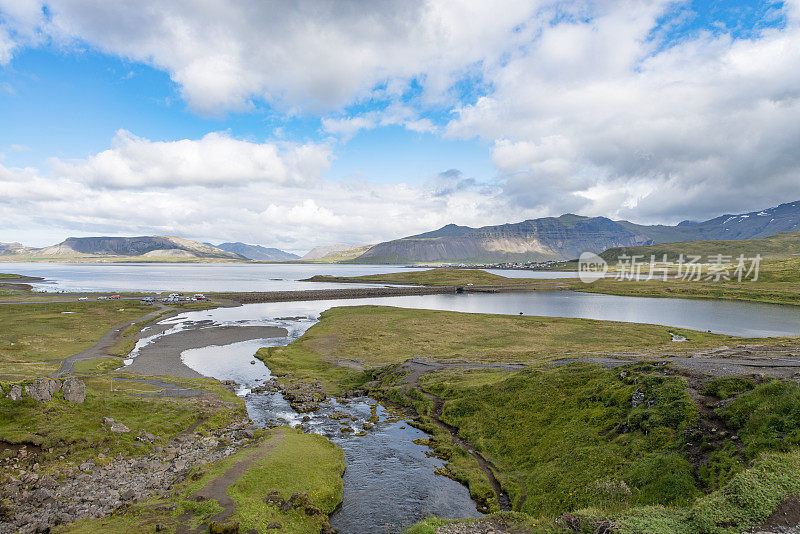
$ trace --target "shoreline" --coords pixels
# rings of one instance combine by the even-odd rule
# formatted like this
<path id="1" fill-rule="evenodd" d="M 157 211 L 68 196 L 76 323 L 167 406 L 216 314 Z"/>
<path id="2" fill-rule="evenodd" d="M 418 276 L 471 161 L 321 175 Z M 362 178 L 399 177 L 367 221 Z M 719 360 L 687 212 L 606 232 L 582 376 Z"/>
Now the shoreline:
<path id="1" fill-rule="evenodd" d="M 288 336 L 288 331 L 283 328 L 271 326 L 224 326 L 220 327 L 200 328 L 185 330 L 164 336 L 141 348 L 131 364 L 118 370 L 148 376 L 174 376 L 186 378 L 197 378 L 206 376 L 185 365 L 181 359 L 182 352 L 192 349 L 201 348 L 213 345 L 222 346 L 244 341 Z"/>
<path id="2" fill-rule="evenodd" d="M 353 299 L 379 297 L 426 295 L 435 294 L 486 293 L 540 291 L 558 291 L 564 289 L 560 284 L 549 288 L 544 288 L 540 285 L 533 286 L 519 285 L 465 286 L 405 286 L 395 287 L 389 286 L 346 289 L 332 289 L 262 292 L 227 292 L 207 293 L 213 298 L 234 301 L 242 304 L 323 300 Z"/>

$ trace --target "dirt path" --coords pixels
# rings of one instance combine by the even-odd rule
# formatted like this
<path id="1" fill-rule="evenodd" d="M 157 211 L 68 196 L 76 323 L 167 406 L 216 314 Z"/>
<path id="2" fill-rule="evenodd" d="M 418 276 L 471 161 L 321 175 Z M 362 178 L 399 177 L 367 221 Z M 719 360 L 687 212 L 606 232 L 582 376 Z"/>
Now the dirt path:
<path id="1" fill-rule="evenodd" d="M 71 372 L 75 363 L 81 361 L 88 361 L 110 357 L 109 349 L 115 345 L 120 339 L 121 332 L 133 324 L 153 319 L 165 310 L 171 309 L 159 304 L 157 309 L 141 317 L 114 327 L 108 331 L 91 347 L 83 351 L 62 360 L 60 368 L 49 376 L 52 378 L 58 378 Z"/>
<path id="2" fill-rule="evenodd" d="M 211 480 L 202 488 L 191 495 L 190 499 L 200 501 L 214 499 L 223 508 L 222 512 L 210 519 L 209 524 L 203 525 L 194 530 L 188 529 L 186 525 L 190 515 L 185 515 L 179 519 L 180 523 L 176 530 L 176 534 L 197 534 L 208 531 L 211 523 L 224 524 L 232 517 L 236 509 L 236 504 L 227 493 L 228 488 L 242 477 L 256 462 L 270 453 L 283 437 L 283 432 L 279 428 L 270 439 L 261 444 L 259 448 L 238 461 L 223 474 Z"/>

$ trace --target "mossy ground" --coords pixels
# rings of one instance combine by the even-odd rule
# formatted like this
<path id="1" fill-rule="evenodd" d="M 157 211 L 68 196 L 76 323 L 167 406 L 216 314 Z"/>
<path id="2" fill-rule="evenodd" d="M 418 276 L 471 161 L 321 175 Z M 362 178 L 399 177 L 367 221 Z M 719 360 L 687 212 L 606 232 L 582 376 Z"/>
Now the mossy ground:
<path id="1" fill-rule="evenodd" d="M 7 379 L 41 376 L 48 374 L 58 368 L 59 360 L 90 347 L 107 331 L 114 326 L 144 315 L 153 308 L 128 302 L 38 303 L 0 306 L 0 377 Z"/>
<path id="2" fill-rule="evenodd" d="M 195 527 L 208 523 L 223 509 L 215 499 L 197 501 L 193 495 L 214 479 L 222 476 L 238 462 L 255 453 L 260 456 L 238 480 L 233 481 L 226 492 L 235 504 L 234 514 L 226 523 L 238 523 L 240 532 L 251 531 L 266 532 L 269 525 L 280 524 L 279 532 L 294 534 L 319 532 L 327 517 L 341 502 L 343 489 L 341 477 L 345 467 L 343 451 L 324 438 L 285 427 L 279 427 L 262 433 L 260 444 L 243 449 L 229 458 L 197 469 L 187 480 L 173 488 L 168 495 L 153 498 L 105 519 L 81 521 L 56 530 L 56 532 L 87 533 L 102 532 L 117 534 L 133 532 L 153 532 L 158 524 L 161 532 L 174 532 L 179 523 Z M 309 515 L 299 508 L 285 512 L 278 506 L 266 502 L 263 497 L 276 490 L 282 498 L 288 500 L 294 492 L 305 492 L 310 504 L 325 515 Z"/>
<path id="3" fill-rule="evenodd" d="M 566 319 L 481 315 L 365 306 L 332 309 L 323 314 L 322 321 L 288 347 L 262 350 L 260 355 L 272 369 L 297 377 L 322 379 L 332 388 L 367 387 L 371 393 L 414 410 L 420 416 L 417 425 L 431 432 L 430 442 L 436 452 L 452 460 L 448 475 L 466 482 L 477 496 L 487 479 L 468 461 L 462 463 L 448 437 L 430 425 L 431 404 L 421 390 L 444 399 L 442 418 L 498 468 L 497 476 L 512 499 L 515 509 L 525 513 L 544 530 L 561 528 L 553 521 L 561 514 L 570 513 L 589 518 L 610 518 L 629 531 L 698 531 L 700 523 L 711 532 L 730 532 L 764 518 L 791 487 L 791 466 L 797 454 L 800 389 L 795 383 L 776 381 L 759 384 L 744 377 L 712 380 L 700 377 L 707 385 L 705 393 L 718 399 L 729 398 L 716 417 L 737 435 L 740 445 L 723 447 L 711 454 L 695 455 L 693 442 L 706 443 L 700 424 L 707 415 L 693 402 L 685 379 L 659 363 L 634 363 L 612 370 L 589 362 L 550 367 L 551 356 L 668 348 L 678 351 L 668 338 L 669 329 L 651 325 Z M 417 384 L 409 384 L 407 372 L 397 364 L 411 358 L 443 362 L 526 362 L 524 370 L 444 368 L 422 376 Z M 685 331 L 690 342 L 679 349 L 741 343 L 742 339 Z M 369 369 L 361 372 L 334 365 L 342 358 L 358 360 Z M 759 498 L 773 504 L 756 506 L 750 502 Z M 642 402 L 633 404 L 634 393 L 640 393 Z"/>
<path id="4" fill-rule="evenodd" d="M 683 350 L 729 344 L 740 338 L 653 325 L 581 319 L 478 314 L 372 306 L 336 307 L 324 312 L 319 323 L 310 328 L 303 336 L 288 346 L 262 349 L 257 354 L 274 373 L 291 375 L 298 378 L 320 378 L 332 392 L 356 373 L 350 368 L 335 365 L 342 359 L 355 360 L 366 367 L 383 366 L 415 358 L 443 361 L 464 361 L 506 363 L 521 362 L 527 363 L 555 357 L 616 351 L 624 352 L 664 348 Z M 679 347 L 671 340 L 670 331 L 685 336 L 688 340 Z"/>
<path id="5" fill-rule="evenodd" d="M 138 395 L 158 388 L 135 382 L 113 382 L 107 377 L 86 377 L 87 395 L 85 402 L 78 404 L 66 401 L 60 391 L 50 402 L 40 403 L 25 396 L 20 402 L 6 399 L 10 384 L 3 383 L 3 394 L 0 398 L 0 440 L 9 443 L 28 443 L 43 447 L 42 461 L 53 461 L 63 455 L 71 461 L 94 456 L 98 453 L 135 455 L 149 453 L 153 446 L 135 439 L 141 430 L 157 436 L 157 442 L 162 444 L 199 421 L 205 421 L 196 431 L 201 432 L 223 426 L 245 415 L 243 403 L 212 379 L 192 379 L 193 385 L 203 385 L 211 395 L 204 397 L 183 399 L 173 398 L 143 397 Z M 130 428 L 132 432 L 123 434 L 110 433 L 102 423 L 104 417 L 110 417 Z"/>

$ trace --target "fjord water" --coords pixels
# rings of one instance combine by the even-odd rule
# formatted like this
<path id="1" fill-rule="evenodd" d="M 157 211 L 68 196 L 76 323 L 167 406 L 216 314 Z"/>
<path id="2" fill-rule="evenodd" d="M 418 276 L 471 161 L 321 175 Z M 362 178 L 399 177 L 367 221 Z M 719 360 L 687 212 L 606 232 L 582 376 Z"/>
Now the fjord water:
<path id="1" fill-rule="evenodd" d="M 115 291 L 159 292 L 166 291 L 201 292 L 228 291 L 242 292 L 251 291 L 280 291 L 314 289 L 353 288 L 354 284 L 320 283 L 311 283 L 299 281 L 317 275 L 352 276 L 411 271 L 419 268 L 381 265 L 310 264 L 181 263 L 1 263 L 0 271 L 44 278 L 44 282 L 33 284 L 37 290 L 74 292 L 83 291 Z M 552 278 L 576 277 L 575 273 L 508 270 L 489 270 L 496 273 L 509 277 Z"/>
<path id="2" fill-rule="evenodd" d="M 317 301 L 309 304 L 308 312 L 317 314 L 333 306 L 371 304 L 482 313 L 517 314 L 583 318 L 656 324 L 747 337 L 791 336 L 800 335 L 800 307 L 729 301 L 631 297 L 560 291 L 552 292 L 413 296 L 372 299 Z M 381 265 L 301 264 L 89 264 L 3 263 L 2 271 L 46 278 L 43 283 L 34 284 L 36 289 L 50 291 L 268 291 L 338 288 L 353 288 L 354 284 L 312 283 L 299 281 L 317 274 L 347 276 L 410 271 L 416 268 Z M 556 278 L 575 277 L 575 273 L 520 270 L 487 270 L 507 277 Z M 286 308 L 289 304 L 259 305 L 243 306 L 238 313 L 258 315 L 263 310 L 271 312 L 271 305 Z"/>

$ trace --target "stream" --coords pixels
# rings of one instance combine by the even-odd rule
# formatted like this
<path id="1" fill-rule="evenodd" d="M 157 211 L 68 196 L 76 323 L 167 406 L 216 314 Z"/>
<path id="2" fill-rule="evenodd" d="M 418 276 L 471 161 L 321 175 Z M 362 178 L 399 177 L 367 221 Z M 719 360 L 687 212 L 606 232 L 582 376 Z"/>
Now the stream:
<path id="1" fill-rule="evenodd" d="M 266 425 L 271 423 L 301 425 L 307 431 L 325 435 L 344 450 L 347 466 L 344 476 L 344 495 L 342 505 L 331 517 L 331 524 L 343 534 L 396 533 L 430 515 L 447 518 L 476 517 L 480 515 L 466 488 L 458 483 L 433 472 L 445 462 L 425 454 L 430 450 L 412 441 L 427 436 L 367 397 L 344 401 L 328 400 L 317 413 L 301 414 L 296 413 L 278 393 L 252 393 L 251 389 L 272 378 L 269 369 L 252 355 L 260 348 L 285 345 L 298 338 L 317 321 L 321 312 L 335 306 L 372 304 L 472 312 L 599 318 L 699 329 L 743 336 L 797 335 L 800 322 L 800 308 L 736 302 L 638 298 L 566 292 L 540 292 L 479 295 L 433 295 L 366 299 L 252 304 L 182 313 L 143 330 L 144 335 L 130 356 L 135 358 L 139 349 L 149 343 L 157 343 L 160 337 L 184 330 L 236 326 L 276 326 L 288 330 L 285 337 L 249 340 L 220 346 L 212 345 L 181 352 L 182 363 L 204 375 L 237 382 L 237 395 L 244 398 L 249 416 L 257 424 Z M 342 409 L 354 418 L 347 423 L 355 433 L 342 433 L 340 421 L 330 419 L 329 414 Z M 363 436 L 355 435 L 372 413 L 374 408 L 380 421 Z M 684 337 L 672 334 L 673 341 L 680 342 Z M 301 421 L 305 414 L 311 420 Z"/>
<path id="2" fill-rule="evenodd" d="M 249 417 L 258 425 L 278 424 L 301 425 L 306 431 L 322 434 L 343 449 L 347 465 L 344 477 L 343 505 L 331 516 L 330 524 L 343 534 L 397 533 L 430 515 L 447 518 L 480 517 L 466 487 L 448 478 L 435 474 L 436 469 L 444 466 L 444 461 L 428 455 L 429 449 L 412 441 L 418 438 L 427 438 L 425 433 L 408 425 L 408 421 L 366 397 L 339 401 L 329 398 L 316 413 L 300 414 L 294 411 L 280 393 L 251 393 L 251 389 L 272 378 L 269 369 L 252 355 L 261 347 L 285 345 L 298 337 L 318 320 L 319 302 L 306 303 L 278 303 L 270 305 L 273 314 L 255 313 L 244 319 L 241 308 L 224 308 L 184 313 L 161 322 L 154 335 L 143 338 L 137 346 L 158 342 L 159 337 L 188 329 L 238 325 L 267 325 L 287 328 L 287 337 L 249 340 L 221 346 L 215 345 L 182 351 L 181 358 L 184 364 L 206 376 L 237 382 L 237 394 L 244 398 Z M 353 417 L 343 425 L 355 429 L 354 433 L 341 433 L 342 423 L 329 417 L 336 410 L 345 411 Z M 380 420 L 364 435 L 355 435 L 373 414 L 372 409 Z M 303 415 L 311 418 L 304 422 Z"/>

